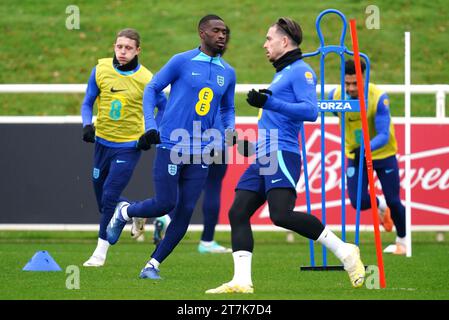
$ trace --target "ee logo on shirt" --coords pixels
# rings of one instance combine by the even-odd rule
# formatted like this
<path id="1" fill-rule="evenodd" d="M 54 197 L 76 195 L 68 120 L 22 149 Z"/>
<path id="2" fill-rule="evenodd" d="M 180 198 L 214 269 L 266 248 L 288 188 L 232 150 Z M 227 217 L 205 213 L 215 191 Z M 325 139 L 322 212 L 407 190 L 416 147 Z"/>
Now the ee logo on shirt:
<path id="1" fill-rule="evenodd" d="M 208 87 L 203 87 L 200 91 L 198 95 L 199 101 L 196 103 L 195 108 L 196 113 L 201 116 L 205 116 L 210 110 L 210 103 L 212 100 L 214 95 L 212 89 Z"/>

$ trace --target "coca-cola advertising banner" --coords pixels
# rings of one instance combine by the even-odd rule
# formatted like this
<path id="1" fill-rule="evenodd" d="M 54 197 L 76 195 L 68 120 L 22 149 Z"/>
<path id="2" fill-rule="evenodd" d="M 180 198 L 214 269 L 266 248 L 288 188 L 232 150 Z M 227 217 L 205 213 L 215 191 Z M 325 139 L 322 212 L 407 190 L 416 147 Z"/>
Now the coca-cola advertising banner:
<path id="1" fill-rule="evenodd" d="M 425 119 L 413 118 L 411 126 L 411 171 L 410 176 L 412 224 L 414 229 L 432 230 L 445 229 L 449 226 L 449 124 L 447 121 L 439 122 L 435 119 Z M 330 119 L 325 126 L 325 135 L 321 130 L 320 123 L 307 123 L 305 126 L 306 144 L 312 214 L 322 219 L 321 172 L 321 157 L 325 156 L 325 189 L 326 225 L 340 225 L 342 220 L 341 184 L 342 180 L 341 167 L 341 146 L 340 129 L 335 119 Z M 222 200 L 219 223 L 228 224 L 228 212 L 234 197 L 234 189 L 241 175 L 253 159 L 246 159 L 244 164 L 235 164 L 244 162 L 239 155 L 234 155 L 234 164 L 229 165 L 227 173 L 223 183 Z M 400 168 L 401 192 L 400 196 L 405 206 L 405 127 L 403 118 L 393 119 L 399 149 L 397 156 Z M 304 176 L 304 170 L 296 189 L 298 194 L 295 210 L 307 212 Z M 252 225 L 271 225 L 267 203 L 252 216 Z M 356 210 L 351 207 L 346 191 L 345 199 L 346 211 L 346 226 L 355 226 Z M 236 126 L 240 132 L 255 132 L 258 124 L 252 123 L 241 123 Z M 372 226 L 372 214 L 369 209 L 361 213 L 361 226 Z M 382 195 L 380 183 L 374 173 L 376 194 Z M 321 138 L 324 134 L 325 141 L 325 153 L 321 153 Z"/>

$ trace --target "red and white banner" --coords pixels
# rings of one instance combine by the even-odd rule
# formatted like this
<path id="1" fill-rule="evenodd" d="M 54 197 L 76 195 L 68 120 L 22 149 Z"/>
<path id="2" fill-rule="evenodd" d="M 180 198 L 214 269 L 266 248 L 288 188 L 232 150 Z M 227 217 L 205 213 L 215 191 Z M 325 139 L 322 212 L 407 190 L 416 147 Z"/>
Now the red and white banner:
<path id="1" fill-rule="evenodd" d="M 411 162 L 412 226 L 417 229 L 446 230 L 449 226 L 449 123 L 445 121 L 441 123 L 434 119 L 421 120 L 414 117 L 411 128 Z M 341 173 L 340 130 L 335 118 L 330 120 L 328 125 L 326 121 L 325 181 L 326 195 L 326 225 L 341 225 Z M 321 151 L 320 142 L 322 134 L 319 123 L 307 123 L 305 127 L 312 214 L 322 219 L 321 175 Z M 223 183 L 222 202 L 219 223 L 228 224 L 228 212 L 234 197 L 234 189 L 241 175 L 248 166 L 247 164 L 229 164 L 227 173 Z M 397 156 L 400 168 L 401 190 L 401 198 L 404 204 L 405 192 L 404 178 L 405 158 L 404 154 L 405 128 L 402 118 L 393 119 L 399 151 Z M 297 188 L 298 196 L 295 210 L 307 212 L 306 203 L 304 177 L 303 170 Z M 271 225 L 268 208 L 266 204 L 253 215 L 252 224 L 257 225 Z M 350 204 L 346 193 L 345 197 L 346 209 L 346 226 L 355 225 L 355 211 Z M 362 211 L 361 218 L 361 227 L 372 226 L 371 211 Z M 256 130 L 256 124 L 242 124 L 237 124 L 237 128 Z M 381 194 L 380 184 L 375 176 L 376 193 Z"/>

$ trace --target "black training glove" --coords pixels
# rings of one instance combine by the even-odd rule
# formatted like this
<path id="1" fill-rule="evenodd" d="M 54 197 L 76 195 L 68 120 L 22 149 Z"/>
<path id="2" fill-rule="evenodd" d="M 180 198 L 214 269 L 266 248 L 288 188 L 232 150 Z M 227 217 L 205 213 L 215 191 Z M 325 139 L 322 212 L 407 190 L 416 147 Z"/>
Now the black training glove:
<path id="1" fill-rule="evenodd" d="M 268 98 L 268 95 L 272 95 L 271 91 L 267 89 L 262 89 L 257 92 L 255 89 L 253 89 L 247 93 L 247 101 L 249 105 L 259 108 L 263 108 Z"/>
<path id="2" fill-rule="evenodd" d="M 245 157 L 249 157 L 253 155 L 255 152 L 255 148 L 253 143 L 251 143 L 247 140 L 237 140 L 237 149 L 239 153 L 240 154 Z"/>
<path id="3" fill-rule="evenodd" d="M 143 134 L 139 139 L 137 144 L 137 148 L 145 151 L 150 149 L 152 144 L 160 144 L 161 142 L 160 138 L 160 134 L 157 130 L 153 129 L 151 129 Z"/>
<path id="4" fill-rule="evenodd" d="M 232 129 L 227 129 L 225 132 L 225 142 L 227 146 L 233 146 L 237 143 L 237 139 L 238 135 L 236 131 Z"/>
<path id="5" fill-rule="evenodd" d="M 83 127 L 83 141 L 87 142 L 88 143 L 95 143 L 95 129 L 93 125 L 87 125 Z"/>
<path id="6" fill-rule="evenodd" d="M 354 154 L 354 164 L 356 168 L 358 168 L 360 160 L 360 147 L 357 147 L 349 152 L 352 154 Z"/>
<path id="7" fill-rule="evenodd" d="M 272 91 L 268 89 L 259 89 L 259 91 L 258 89 L 259 93 L 263 93 L 264 94 L 272 96 L 270 95 L 272 95 Z"/>

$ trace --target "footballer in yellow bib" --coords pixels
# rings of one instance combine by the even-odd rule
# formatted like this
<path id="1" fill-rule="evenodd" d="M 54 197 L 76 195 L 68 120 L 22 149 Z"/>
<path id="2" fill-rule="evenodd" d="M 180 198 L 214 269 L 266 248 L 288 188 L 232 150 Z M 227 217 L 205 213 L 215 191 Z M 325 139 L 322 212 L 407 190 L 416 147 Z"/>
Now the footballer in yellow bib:
<path id="1" fill-rule="evenodd" d="M 114 58 L 99 59 L 97 64 L 93 69 L 89 79 L 85 97 L 81 109 L 83 128 L 83 141 L 90 143 L 95 143 L 94 166 L 92 173 L 93 184 L 100 215 L 100 222 L 98 242 L 96 249 L 91 256 L 82 266 L 89 267 L 100 267 L 104 265 L 109 245 L 107 241 L 106 230 L 122 192 L 128 184 L 141 153 L 140 149 L 145 149 L 138 144 L 140 138 L 144 133 L 144 112 L 142 103 L 144 87 L 152 78 L 152 73 L 137 61 L 140 50 L 140 37 L 137 31 L 133 29 L 124 29 L 117 34 L 114 45 Z M 157 98 L 158 115 L 156 120 L 161 119 L 166 102 L 165 94 L 161 93 Z M 93 106 L 96 101 L 98 112 L 95 123 L 93 123 Z"/>
<path id="2" fill-rule="evenodd" d="M 406 253 L 405 209 L 400 199 L 400 186 L 398 162 L 396 158 L 397 148 L 397 142 L 395 136 L 394 126 L 391 120 L 390 109 L 390 101 L 388 95 L 380 90 L 376 85 L 370 83 L 368 90 L 367 116 L 373 163 L 373 167 L 382 186 L 384 197 L 377 197 L 380 219 L 381 223 L 386 231 L 392 231 L 394 224 L 397 233 L 395 254 L 402 255 Z M 362 134 L 362 124 L 359 112 L 344 112 L 345 122 L 345 153 L 348 159 L 346 176 L 349 195 L 352 207 L 356 208 L 357 202 L 357 187 L 360 159 L 364 160 L 364 155 L 359 153 Z M 358 99 L 358 92 L 354 61 L 348 60 L 345 66 L 345 100 L 352 99 Z M 365 165 L 362 180 L 362 186 L 361 211 L 371 207 Z M 329 99 L 340 100 L 342 96 L 339 88 L 331 91 Z M 362 72 L 367 68 L 362 61 Z"/>

